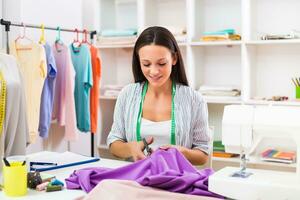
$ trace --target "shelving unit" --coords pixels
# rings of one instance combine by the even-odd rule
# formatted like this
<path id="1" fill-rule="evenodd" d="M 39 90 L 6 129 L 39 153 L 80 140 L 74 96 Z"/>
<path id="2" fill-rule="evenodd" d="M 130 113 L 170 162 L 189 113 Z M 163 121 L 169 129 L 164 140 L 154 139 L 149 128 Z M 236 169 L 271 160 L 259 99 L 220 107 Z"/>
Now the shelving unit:
<path id="1" fill-rule="evenodd" d="M 300 77 L 300 39 L 286 40 L 259 40 L 263 34 L 287 34 L 294 30 L 300 31 L 299 13 L 300 1 L 296 0 L 283 1 L 279 0 L 100 0 L 101 9 L 101 29 L 114 28 L 136 28 L 139 33 L 148 26 L 157 25 L 186 30 L 186 42 L 179 42 L 183 55 L 190 86 L 197 90 L 202 84 L 229 86 L 234 85 L 241 89 L 241 99 L 233 100 L 226 98 L 217 98 L 205 97 L 208 103 L 209 117 L 209 122 L 215 131 L 214 135 L 215 139 L 221 139 L 221 123 L 224 106 L 230 104 L 273 105 L 300 106 L 300 101 L 295 101 L 295 88 L 291 81 L 291 77 Z M 97 47 L 100 49 L 103 69 L 103 78 L 100 85 L 113 84 L 127 84 L 133 81 L 131 66 L 131 61 L 133 45 L 107 45 Z M 199 41 L 204 31 L 215 31 L 216 30 L 234 28 L 242 37 L 242 41 L 227 41 L 207 42 Z M 289 96 L 290 101 L 282 102 L 255 100 L 259 97 L 271 98 L 271 96 Z M 113 108 L 116 98 L 100 96 L 100 102 L 111 102 L 110 108 L 104 108 L 113 112 Z M 108 134 L 110 126 L 109 122 L 105 121 L 106 127 L 100 129 L 103 137 Z M 100 139 L 99 146 L 104 145 L 105 141 Z M 213 158 L 217 163 L 223 160 Z M 105 114 L 105 119 L 109 118 Z"/>

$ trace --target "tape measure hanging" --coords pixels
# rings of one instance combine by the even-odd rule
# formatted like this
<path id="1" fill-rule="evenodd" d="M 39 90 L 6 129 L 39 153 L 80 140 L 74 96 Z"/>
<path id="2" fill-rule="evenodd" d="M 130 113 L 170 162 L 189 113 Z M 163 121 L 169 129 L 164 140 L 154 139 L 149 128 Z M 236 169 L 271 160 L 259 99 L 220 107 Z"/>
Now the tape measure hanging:
<path id="1" fill-rule="evenodd" d="M 6 95 L 6 82 L 3 76 L 1 70 L 0 73 L 0 87 L 1 85 L 0 90 L 0 135 L 1 137 L 3 125 L 5 115 L 5 111 Z"/>
<path id="2" fill-rule="evenodd" d="M 141 96 L 141 99 L 139 111 L 137 121 L 136 131 L 136 135 L 137 141 L 141 141 L 142 140 L 141 135 L 141 124 L 142 112 L 144 101 L 148 87 L 148 82 L 146 81 L 143 88 Z M 171 139 L 170 144 L 174 145 L 176 144 L 175 131 L 175 126 L 176 128 L 175 121 L 175 108 L 174 99 L 176 90 L 176 86 L 174 82 L 172 84 L 172 102 L 171 119 Z"/>

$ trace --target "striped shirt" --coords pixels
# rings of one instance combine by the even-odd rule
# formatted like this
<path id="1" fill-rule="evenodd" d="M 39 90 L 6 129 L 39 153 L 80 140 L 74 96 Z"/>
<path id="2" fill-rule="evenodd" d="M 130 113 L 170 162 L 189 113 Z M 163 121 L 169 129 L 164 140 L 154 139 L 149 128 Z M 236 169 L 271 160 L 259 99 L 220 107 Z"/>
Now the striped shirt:
<path id="1" fill-rule="evenodd" d="M 196 148 L 208 154 L 209 152 L 209 145 L 210 138 L 208 124 L 208 116 L 207 105 L 200 93 L 187 86 L 176 84 L 176 91 L 174 99 L 175 111 L 175 130 L 176 144 L 191 149 Z M 139 109 L 141 99 L 141 95 L 144 83 L 133 83 L 135 84 L 130 84 L 123 88 L 118 97 L 115 108 L 113 123 L 112 127 L 107 139 L 107 144 L 109 145 L 115 141 L 120 140 L 125 142 L 132 141 L 136 141 L 136 128 Z"/>

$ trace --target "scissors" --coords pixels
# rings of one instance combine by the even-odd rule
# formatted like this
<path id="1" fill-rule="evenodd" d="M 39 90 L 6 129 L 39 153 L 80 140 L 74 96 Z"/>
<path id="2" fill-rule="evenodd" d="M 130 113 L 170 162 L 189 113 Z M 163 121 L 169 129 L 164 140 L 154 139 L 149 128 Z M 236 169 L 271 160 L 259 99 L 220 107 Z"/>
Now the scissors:
<path id="1" fill-rule="evenodd" d="M 153 153 L 152 152 L 151 146 L 150 148 L 145 138 L 142 139 L 144 145 L 147 152 L 147 155 L 145 156 L 149 156 Z"/>

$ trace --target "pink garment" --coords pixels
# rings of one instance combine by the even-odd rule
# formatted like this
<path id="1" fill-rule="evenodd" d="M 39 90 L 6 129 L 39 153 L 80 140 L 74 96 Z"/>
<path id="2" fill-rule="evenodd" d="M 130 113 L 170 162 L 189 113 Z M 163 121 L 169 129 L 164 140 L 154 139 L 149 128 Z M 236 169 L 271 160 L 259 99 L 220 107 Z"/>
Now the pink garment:
<path id="1" fill-rule="evenodd" d="M 55 89 L 54 102 L 53 110 L 52 115 L 52 119 L 57 119 L 58 124 L 61 126 L 65 126 L 65 139 L 71 141 L 77 140 L 77 128 L 76 123 L 75 102 L 74 98 L 75 78 L 75 71 L 72 63 L 70 54 L 69 49 L 66 45 L 54 44 L 52 47 L 55 60 L 57 68 L 57 73 Z"/>
<path id="2" fill-rule="evenodd" d="M 184 194 L 166 191 L 149 187 L 143 186 L 134 181 L 122 180 L 112 180 L 108 179 L 101 182 L 86 196 L 78 199 L 87 200 L 108 199 L 113 200 L 127 199 L 134 200 L 142 200 L 140 199 L 147 200 L 216 200 L 220 198 L 217 198 L 204 196 L 200 196 Z"/>

